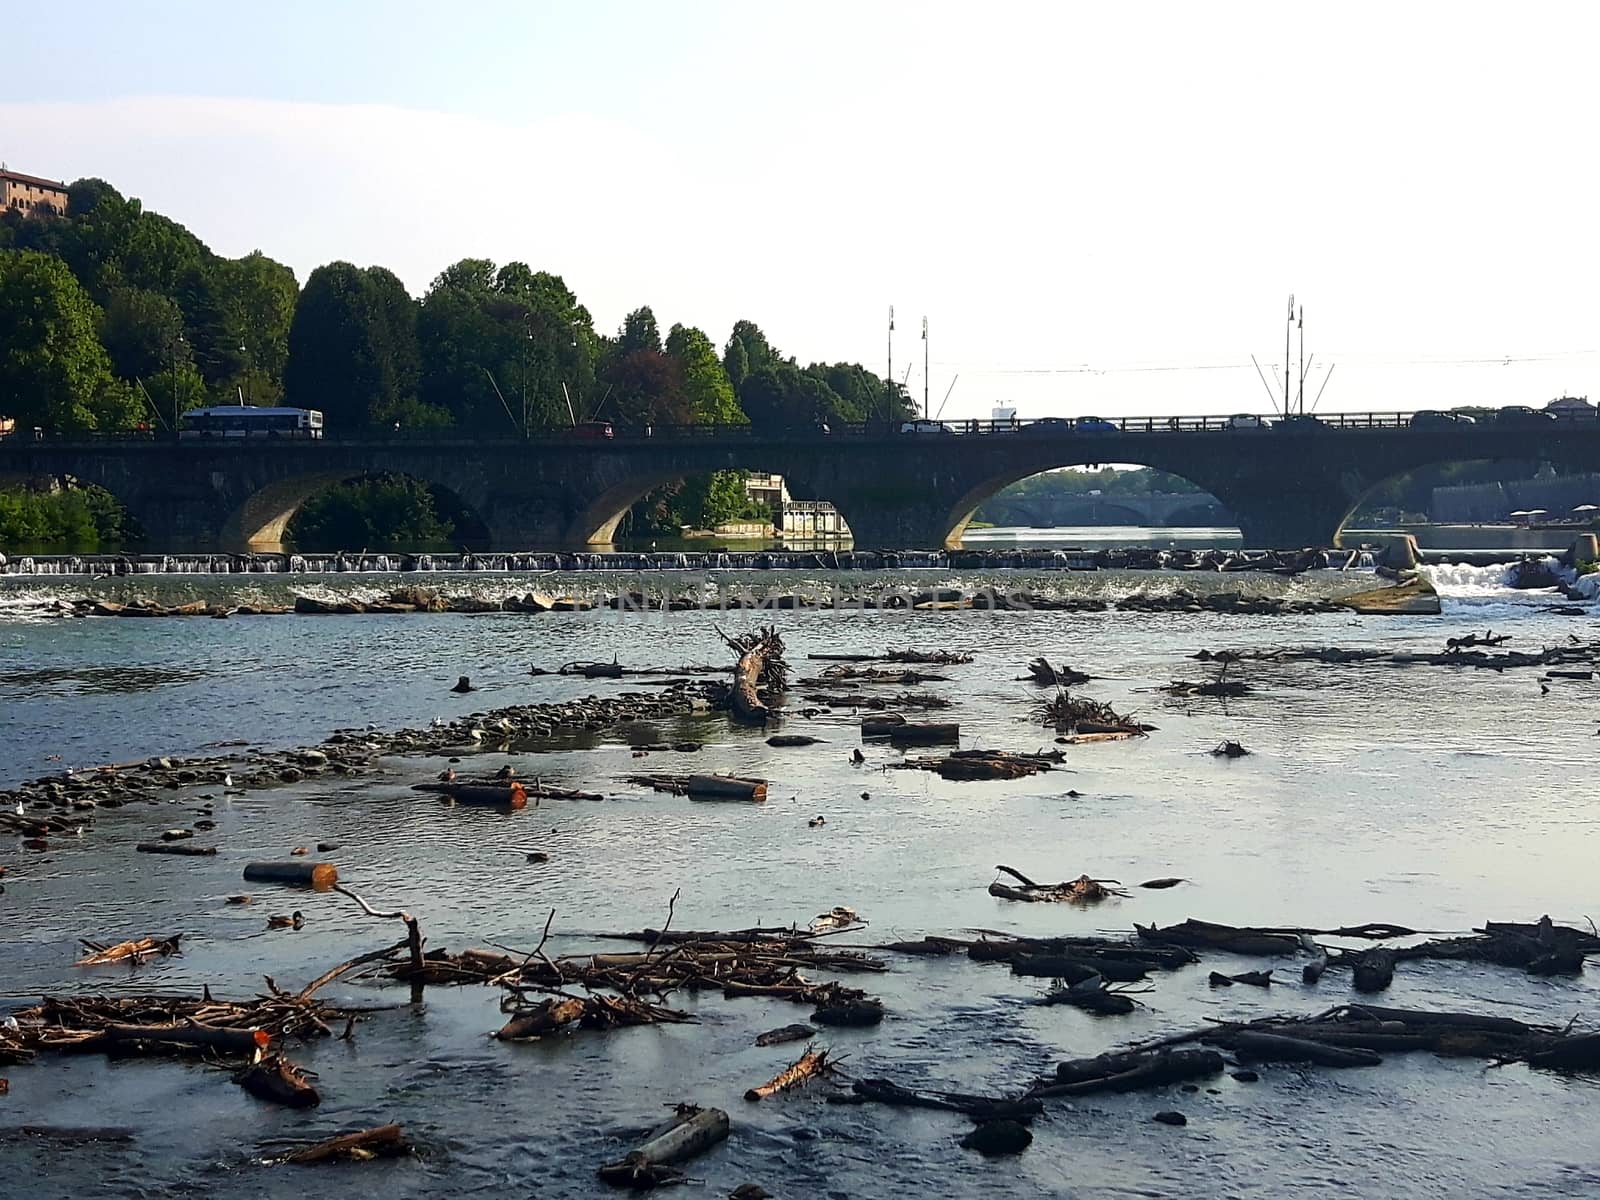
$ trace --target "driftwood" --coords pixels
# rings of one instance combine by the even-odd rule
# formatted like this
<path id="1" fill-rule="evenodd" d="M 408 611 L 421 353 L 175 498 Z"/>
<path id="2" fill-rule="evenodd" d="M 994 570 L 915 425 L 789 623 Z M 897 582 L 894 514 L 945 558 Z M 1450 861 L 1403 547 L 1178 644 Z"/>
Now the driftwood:
<path id="1" fill-rule="evenodd" d="M 974 662 L 972 654 L 940 650 L 924 651 L 900 650 L 877 655 L 856 653 L 815 653 L 806 655 L 809 660 L 854 663 L 879 661 L 923 665 L 959 665 Z"/>
<path id="2" fill-rule="evenodd" d="M 808 1049 L 802 1056 L 765 1084 L 748 1089 L 743 1096 L 748 1101 L 759 1101 L 770 1097 L 790 1088 L 795 1087 L 814 1077 L 825 1074 L 829 1071 L 828 1050 L 817 1051 Z"/>
<path id="3" fill-rule="evenodd" d="M 1055 988 L 1030 1003 L 1041 1005 L 1067 1004 L 1101 1015 L 1124 1015 L 1134 1011 L 1137 1003 L 1122 991 L 1112 989 L 1101 975 L 1096 973 Z"/>
<path id="4" fill-rule="evenodd" d="M 1217 949 L 1237 954 L 1264 956 L 1295 954 L 1300 948 L 1299 932 L 1270 931 L 1221 925 L 1189 919 L 1180 925 L 1164 928 L 1134 925 L 1140 939 L 1158 944 Z"/>
<path id="5" fill-rule="evenodd" d="M 1107 1054 L 1088 1059 L 1059 1063 L 1054 1077 L 1035 1086 L 1029 1094 L 1035 1097 L 1088 1095 L 1103 1092 L 1131 1092 L 1216 1075 L 1224 1069 L 1223 1057 L 1214 1051 L 1195 1049 L 1162 1049 Z"/>
<path id="6" fill-rule="evenodd" d="M 320 1105 L 321 1095 L 299 1068 L 280 1055 L 268 1055 L 235 1076 L 235 1081 L 249 1093 L 259 1099 L 293 1108 L 306 1108 Z"/>
<path id="7" fill-rule="evenodd" d="M 736 637 L 723 636 L 723 640 L 738 656 L 731 698 L 732 711 L 736 719 L 747 724 L 766 725 L 772 715 L 768 702 L 761 697 L 758 687 L 765 682 L 770 694 L 781 694 L 785 686 L 787 669 L 783 656 L 784 644 L 775 627 L 765 627 Z"/>
<path id="8" fill-rule="evenodd" d="M 85 939 L 80 939 L 90 953 L 74 965 L 89 966 L 120 962 L 138 965 L 152 958 L 178 954 L 181 935 L 174 935 L 168 938 L 146 938 L 105 945 Z"/>
<path id="9" fill-rule="evenodd" d="M 1030 902 L 1066 902 L 1083 904 L 1095 903 L 1114 896 L 1125 896 L 1129 893 L 1114 885 L 1118 881 L 1093 879 L 1085 874 L 1072 881 L 1052 884 L 1037 883 L 1009 866 L 999 865 L 995 869 L 1016 878 L 1022 886 L 1014 887 L 995 881 L 988 886 L 989 894 L 998 898 Z"/>
<path id="10" fill-rule="evenodd" d="M 862 1078 L 852 1084 L 853 1096 L 861 1099 L 895 1106 L 926 1108 L 962 1113 L 980 1120 L 1011 1119 L 1030 1120 L 1042 1112 L 1042 1104 L 1032 1096 L 1013 1099 L 925 1089 L 912 1090 L 883 1078 Z"/>
<path id="11" fill-rule="evenodd" d="M 529 790 L 521 781 L 512 780 L 504 783 L 438 782 L 413 785 L 413 790 L 444 795 L 459 805 L 465 806 L 501 808 L 514 810 L 526 807 Z"/>
<path id="12" fill-rule="evenodd" d="M 1022 754 L 990 750 L 959 750 L 942 757 L 911 759 L 889 765 L 897 769 L 911 769 L 931 771 L 946 779 L 958 781 L 1014 780 L 1050 770 L 1061 762 L 1063 757 L 1060 752 L 1048 753 Z M 896 728 L 889 731 L 891 742 L 895 741 Z"/>
<path id="13" fill-rule="evenodd" d="M 405 1139 L 400 1124 L 389 1124 L 368 1129 L 340 1135 L 290 1153 L 280 1160 L 285 1163 L 297 1165 L 313 1165 L 334 1161 L 362 1162 L 384 1157 L 397 1157 L 411 1153 L 413 1146 Z"/>
<path id="14" fill-rule="evenodd" d="M 1333 1067 L 1379 1066 L 1383 1060 L 1379 1054 L 1369 1049 L 1332 1045 L 1312 1040 L 1246 1030 L 1233 1034 L 1228 1043 L 1241 1058 L 1253 1061 L 1308 1062 L 1318 1065 Z"/>
<path id="15" fill-rule="evenodd" d="M 772 736 L 766 739 L 766 744 L 775 748 L 789 748 L 804 747 L 822 743 L 825 740 L 807 735 L 781 734 Z"/>
<path id="16" fill-rule="evenodd" d="M 218 852 L 216 847 L 197 846 L 187 842 L 156 842 L 152 843 L 138 843 L 135 847 L 136 851 L 141 853 L 191 857 L 206 856 L 215 856 Z"/>
<path id="17" fill-rule="evenodd" d="M 811 1039 L 818 1032 L 808 1024 L 796 1023 L 759 1034 L 754 1043 L 760 1048 L 794 1041 Z"/>
<path id="18" fill-rule="evenodd" d="M 729 1119 L 726 1112 L 713 1108 L 703 1110 L 693 1105 L 680 1104 L 672 1119 L 652 1132 L 645 1141 L 618 1162 L 600 1167 L 598 1177 L 609 1185 L 641 1190 L 668 1183 L 682 1182 L 684 1175 L 672 1166 L 703 1153 L 729 1136 Z"/>
<path id="19" fill-rule="evenodd" d="M 592 1030 L 601 1030 L 649 1024 L 687 1022 L 693 1019 L 689 1014 L 657 1005 L 652 1005 L 628 996 L 608 996 L 592 994 L 581 997 L 562 995 L 514 1012 L 510 1020 L 493 1035 L 499 1041 L 531 1041 L 575 1027 Z"/>
<path id="20" fill-rule="evenodd" d="M 949 682 L 949 676 L 906 669 L 898 670 L 882 670 L 876 668 L 841 664 L 825 669 L 820 676 L 799 679 L 798 685 L 802 687 L 815 688 L 839 685 L 854 687 L 861 685 L 888 685 L 913 686 L 930 682 Z"/>
<path id="21" fill-rule="evenodd" d="M 506 807 L 522 807 L 505 794 L 512 788 L 520 789 L 525 803 L 526 799 L 550 799 L 584 801 L 601 801 L 606 797 L 599 793 L 550 786 L 538 781 L 525 781 L 463 780 L 420 783 L 414 785 L 411 790 L 448 796 L 456 799 L 458 803 L 474 803 L 471 799 L 461 800 L 461 793 L 467 789 L 482 790 L 486 798 L 483 803 Z M 494 795 L 490 795 L 488 789 L 493 789 Z"/>
<path id="22" fill-rule="evenodd" d="M 1059 667 L 1052 664 L 1045 658 L 1041 656 L 1033 659 L 1027 664 L 1028 674 L 1019 679 L 1040 685 L 1066 688 L 1090 681 L 1092 676 L 1066 666 Z"/>
<path id="23" fill-rule="evenodd" d="M 921 724 L 906 722 L 889 726 L 886 733 L 891 745 L 928 745 L 954 743 L 959 740 L 959 725 L 955 723 L 937 723 Z"/>
<path id="24" fill-rule="evenodd" d="M 1074 696 L 1063 687 L 1054 697 L 1038 706 L 1035 711 L 1039 722 L 1067 736 L 1113 735 L 1117 737 L 1135 737 L 1154 729 L 1115 711 L 1110 705 L 1082 696 Z"/>
<path id="25" fill-rule="evenodd" d="M 834 708 L 865 708 L 873 710 L 912 709 L 937 709 L 951 707 L 952 701 L 947 698 L 930 693 L 905 692 L 889 695 L 858 693 L 839 693 L 807 692 L 802 698 L 809 703 Z"/>
<path id="26" fill-rule="evenodd" d="M 243 875 L 246 881 L 273 883 L 324 890 L 334 887 L 339 879 L 336 864 L 324 862 L 296 861 L 292 862 L 253 862 L 246 865 Z"/>
<path id="27" fill-rule="evenodd" d="M 627 782 L 659 791 L 688 796 L 693 799 L 722 799 L 764 801 L 767 796 L 767 782 L 759 779 L 741 779 L 729 776 L 705 775 L 631 775 L 626 777 Z"/>

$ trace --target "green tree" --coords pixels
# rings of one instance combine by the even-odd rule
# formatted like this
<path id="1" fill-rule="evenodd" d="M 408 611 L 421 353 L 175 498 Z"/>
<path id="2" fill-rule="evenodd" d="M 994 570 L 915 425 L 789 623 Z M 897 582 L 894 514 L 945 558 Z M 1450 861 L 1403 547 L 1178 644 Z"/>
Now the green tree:
<path id="1" fill-rule="evenodd" d="M 647 306 L 642 306 L 627 315 L 617 338 L 617 347 L 623 355 L 638 351 L 647 351 L 659 354 L 663 349 L 658 323 L 651 309 Z"/>
<path id="2" fill-rule="evenodd" d="M 389 425 L 414 404 L 418 357 L 416 329 L 409 300 L 397 278 L 380 268 L 364 271 L 346 262 L 336 262 L 313 270 L 299 300 L 289 332 L 284 384 L 287 401 L 294 406 L 321 409 L 331 429 L 368 429 Z"/>
<path id="3" fill-rule="evenodd" d="M 189 362 L 190 346 L 183 337 L 184 325 L 182 313 L 174 301 L 156 291 L 118 285 L 111 293 L 100 322 L 100 338 L 107 351 L 114 374 L 125 380 L 145 379 L 161 370 L 170 368 L 174 358 Z"/>
<path id="4" fill-rule="evenodd" d="M 466 259 L 440 272 L 422 301 L 417 327 L 422 360 L 420 393 L 424 402 L 450 411 L 459 426 L 492 431 L 535 430 L 567 426 L 573 418 L 584 419 L 598 398 L 593 396 L 599 345 L 590 316 L 558 275 L 533 271 L 524 263 L 509 263 L 497 270 L 489 260 Z"/>
<path id="5" fill-rule="evenodd" d="M 770 344 L 762 330 L 753 322 L 741 319 L 735 323 L 724 353 L 724 366 L 736 391 L 740 389 L 748 376 L 766 367 L 782 365 L 783 358 Z"/>
<path id="6" fill-rule="evenodd" d="M 218 261 L 216 270 L 225 292 L 229 335 L 237 338 L 242 360 L 242 373 L 232 383 L 241 390 L 250 403 L 274 403 L 281 397 L 283 376 L 288 356 L 288 336 L 299 291 L 292 269 L 257 251 L 238 259 Z"/>
<path id="7" fill-rule="evenodd" d="M 98 339 L 99 311 L 62 261 L 33 251 L 0 252 L 0 410 L 24 427 L 36 426 L 54 431 L 129 428 L 138 421 L 138 409 L 130 390 L 112 376 L 109 358 Z"/>
<path id="8" fill-rule="evenodd" d="M 732 383 L 709 338 L 699 329 L 675 324 L 669 332 L 665 345 L 666 354 L 676 362 L 681 377 L 683 397 L 691 421 L 697 423 L 744 423 L 748 420 L 737 401 Z"/>
<path id="9" fill-rule="evenodd" d="M 175 367 L 170 365 L 148 376 L 134 386 L 142 386 L 144 394 L 138 399 L 143 409 L 143 422 L 155 428 L 173 428 L 177 416 L 193 409 L 207 406 L 213 401 L 204 379 L 192 363 L 180 358 Z"/>
<path id="10" fill-rule="evenodd" d="M 739 393 L 740 404 L 752 424 L 765 430 L 810 429 L 847 419 L 841 399 L 826 383 L 789 363 L 757 369 L 746 379 Z"/>
<path id="11" fill-rule="evenodd" d="M 439 512 L 436 498 L 426 485 L 404 476 L 381 476 L 339 485 L 307 502 L 288 525 L 287 538 L 297 549 L 319 551 L 356 550 L 420 550 L 443 546 L 456 532 L 454 523 Z"/>

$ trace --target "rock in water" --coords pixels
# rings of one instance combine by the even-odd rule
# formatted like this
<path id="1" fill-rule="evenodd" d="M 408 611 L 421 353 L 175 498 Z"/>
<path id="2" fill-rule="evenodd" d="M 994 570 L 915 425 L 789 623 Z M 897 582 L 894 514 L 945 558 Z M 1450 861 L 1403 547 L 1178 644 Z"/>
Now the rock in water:
<path id="1" fill-rule="evenodd" d="M 1032 1131 L 1016 1120 L 1000 1119 L 982 1122 L 959 1143 L 964 1148 L 976 1150 L 986 1156 L 992 1156 L 1019 1153 L 1030 1145 L 1033 1139 Z"/>

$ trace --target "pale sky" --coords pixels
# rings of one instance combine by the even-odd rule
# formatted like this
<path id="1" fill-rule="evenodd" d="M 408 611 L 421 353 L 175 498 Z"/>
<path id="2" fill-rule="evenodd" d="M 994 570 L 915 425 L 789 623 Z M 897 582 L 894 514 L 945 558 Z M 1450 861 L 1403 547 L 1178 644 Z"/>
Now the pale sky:
<path id="1" fill-rule="evenodd" d="M 1600 222 L 1595 159 L 1597 10 L 1594 5 L 1434 3 L 1113 4 L 663 0 L 389 2 L 15 4 L 7 13 L 0 71 L 0 160 L 51 179 L 101 176 L 232 256 L 259 248 L 305 275 L 333 258 L 391 267 L 418 294 L 443 266 L 468 255 L 520 261 L 561 274 L 607 331 L 646 302 L 662 321 L 701 325 L 719 345 L 736 318 L 753 318 L 786 354 L 884 368 L 887 307 L 896 307 L 895 373 L 923 392 L 921 317 L 930 317 L 934 408 L 958 374 L 944 417 L 984 416 L 998 403 L 1038 415 L 1267 411 L 1250 355 L 1281 380 L 1284 306 L 1291 291 L 1305 308 L 1312 392 L 1336 362 L 1323 410 L 1392 410 L 1466 403 L 1539 405 L 1566 391 L 1600 398 Z"/>

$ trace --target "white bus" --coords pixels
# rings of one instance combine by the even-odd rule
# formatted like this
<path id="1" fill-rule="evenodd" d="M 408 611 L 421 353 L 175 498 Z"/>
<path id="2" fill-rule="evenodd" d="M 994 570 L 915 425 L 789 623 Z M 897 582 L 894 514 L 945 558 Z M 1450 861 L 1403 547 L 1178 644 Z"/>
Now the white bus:
<path id="1" fill-rule="evenodd" d="M 318 410 L 281 407 L 258 407 L 235 405 L 194 409 L 182 414 L 179 437 L 184 439 L 210 437 L 233 438 L 321 438 L 323 433 L 323 414 Z"/>

